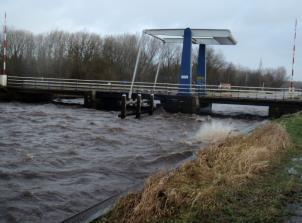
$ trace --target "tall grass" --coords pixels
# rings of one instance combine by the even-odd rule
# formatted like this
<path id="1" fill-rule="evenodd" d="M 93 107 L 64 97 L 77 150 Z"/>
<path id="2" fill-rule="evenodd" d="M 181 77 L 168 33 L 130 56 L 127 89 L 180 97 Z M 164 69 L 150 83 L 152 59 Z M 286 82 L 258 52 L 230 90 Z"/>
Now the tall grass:
<path id="1" fill-rule="evenodd" d="M 234 199 L 240 199 L 240 195 L 235 192 L 240 191 L 248 184 L 274 167 L 274 163 L 278 162 L 282 153 L 290 147 L 290 141 L 286 131 L 280 124 L 268 124 L 257 129 L 248 135 L 235 136 L 228 138 L 222 143 L 211 144 L 205 149 L 199 152 L 196 160 L 188 162 L 179 168 L 169 173 L 159 173 L 149 178 L 146 182 L 143 191 L 136 193 L 132 193 L 125 197 L 120 199 L 115 207 L 102 222 L 119 222 L 132 223 L 147 222 L 170 221 L 189 222 L 200 221 L 207 222 L 216 220 L 223 216 L 227 210 L 227 203 L 232 203 Z M 227 220 L 222 218 L 223 223 Z"/>

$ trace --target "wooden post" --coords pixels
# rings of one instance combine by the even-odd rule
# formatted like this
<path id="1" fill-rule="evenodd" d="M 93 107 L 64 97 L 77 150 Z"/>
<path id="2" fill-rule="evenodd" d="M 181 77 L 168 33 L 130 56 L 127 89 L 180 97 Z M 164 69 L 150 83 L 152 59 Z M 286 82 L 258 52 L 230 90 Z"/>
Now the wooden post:
<path id="1" fill-rule="evenodd" d="M 136 118 L 139 119 L 141 115 L 141 94 L 137 94 L 137 98 L 136 113 Z"/>
<path id="2" fill-rule="evenodd" d="M 121 116 L 120 114 L 121 119 L 125 119 L 126 117 L 126 112 L 127 106 L 126 102 L 127 98 L 126 99 L 126 94 L 124 94 L 122 95 L 121 106 Z"/>
<path id="3" fill-rule="evenodd" d="M 94 89 L 91 93 L 91 99 L 92 107 L 95 108 L 97 107 L 96 98 L 96 92 Z"/>
<path id="4" fill-rule="evenodd" d="M 91 108 L 92 107 L 91 96 L 90 94 L 85 94 L 84 97 L 84 107 L 89 108 Z"/>
<path id="5" fill-rule="evenodd" d="M 154 94 L 151 94 L 150 97 L 149 105 L 150 105 L 149 111 L 149 115 L 152 115 L 154 112 Z"/>

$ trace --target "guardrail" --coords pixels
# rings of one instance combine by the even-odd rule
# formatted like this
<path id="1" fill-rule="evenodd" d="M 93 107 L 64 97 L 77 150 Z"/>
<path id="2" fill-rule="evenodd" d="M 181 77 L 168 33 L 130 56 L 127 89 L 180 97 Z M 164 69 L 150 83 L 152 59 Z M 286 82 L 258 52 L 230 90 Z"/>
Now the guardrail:
<path id="1" fill-rule="evenodd" d="M 277 88 L 263 87 L 232 86 L 228 88 L 224 88 L 218 85 L 197 85 L 195 84 L 191 85 L 191 89 L 188 91 L 187 85 L 183 85 L 167 83 L 156 83 L 156 84 L 149 82 L 135 82 L 133 86 L 133 93 L 169 95 L 176 95 L 180 94 L 185 95 L 199 95 L 200 97 L 236 98 L 240 99 L 245 98 L 255 99 L 284 100 L 302 100 L 302 89 Z M 47 90 L 60 91 L 87 92 L 94 91 L 128 93 L 131 86 L 131 81 L 116 81 L 94 80 L 68 79 L 47 78 L 39 77 L 8 76 L 8 88 L 27 89 Z"/>

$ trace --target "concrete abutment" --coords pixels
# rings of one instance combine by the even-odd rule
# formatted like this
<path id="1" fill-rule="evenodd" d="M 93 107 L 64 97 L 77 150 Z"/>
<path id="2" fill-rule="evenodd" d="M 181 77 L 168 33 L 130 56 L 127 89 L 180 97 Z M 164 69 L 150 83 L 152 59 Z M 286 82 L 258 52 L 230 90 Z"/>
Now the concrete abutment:
<path id="1" fill-rule="evenodd" d="M 269 116 L 275 118 L 279 117 L 286 114 L 290 114 L 298 112 L 302 110 L 302 106 L 300 105 L 292 104 L 282 105 L 274 104 L 269 106 Z"/>
<path id="2" fill-rule="evenodd" d="M 95 91 L 91 91 L 93 92 L 87 93 L 84 96 L 84 107 L 89 108 L 91 108 L 103 110 L 111 110 L 118 111 L 120 108 L 121 101 L 121 97 L 113 96 L 105 94 L 105 95 L 99 93 Z"/>

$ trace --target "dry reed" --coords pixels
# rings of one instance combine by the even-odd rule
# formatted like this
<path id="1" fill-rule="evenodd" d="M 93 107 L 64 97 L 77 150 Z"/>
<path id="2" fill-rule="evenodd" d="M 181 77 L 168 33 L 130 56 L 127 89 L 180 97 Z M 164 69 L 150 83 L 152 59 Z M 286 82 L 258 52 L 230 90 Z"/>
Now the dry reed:
<path id="1" fill-rule="evenodd" d="M 167 173 L 159 173 L 149 178 L 146 182 L 143 191 L 130 194 L 119 201 L 107 220 L 109 222 L 126 222 L 124 223 L 153 222 L 162 219 L 177 216 L 182 209 L 196 206 L 203 211 L 215 210 L 219 205 L 219 200 L 217 197 L 217 193 L 225 188 L 230 188 L 233 190 L 243 185 L 268 170 L 272 165 L 289 146 L 290 142 L 289 138 L 283 127 L 277 124 L 268 124 L 258 128 L 248 135 L 231 137 L 227 139 L 222 143 L 212 144 L 198 153 L 196 160 L 188 162 L 174 171 Z"/>

